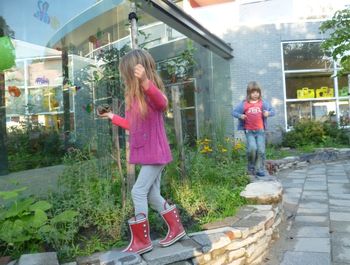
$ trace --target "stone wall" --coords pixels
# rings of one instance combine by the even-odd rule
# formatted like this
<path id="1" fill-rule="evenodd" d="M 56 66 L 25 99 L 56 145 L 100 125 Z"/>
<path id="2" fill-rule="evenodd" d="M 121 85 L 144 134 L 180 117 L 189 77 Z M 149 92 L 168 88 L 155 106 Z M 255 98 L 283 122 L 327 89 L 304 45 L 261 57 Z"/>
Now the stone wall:
<path id="1" fill-rule="evenodd" d="M 276 160 L 266 160 L 266 167 L 270 174 L 275 174 L 281 170 L 305 166 L 309 163 L 313 163 L 330 161 L 346 159 L 350 159 L 350 148 L 318 148 L 314 153 L 299 155 L 301 156 L 296 156 L 286 157 L 282 159 Z"/>
<path id="2" fill-rule="evenodd" d="M 135 254 L 121 253 L 120 250 L 114 250 L 107 252 L 94 254 L 93 256 L 77 259 L 77 265 L 95 265 L 99 264 L 104 265 L 110 264 L 147 265 L 163 265 L 167 264 L 178 265 L 246 265 L 261 264 L 273 240 L 279 238 L 279 233 L 278 226 L 281 222 L 283 218 L 283 211 L 280 203 L 272 205 L 249 205 L 242 208 L 234 217 L 230 217 L 218 222 L 210 224 L 212 229 L 207 230 L 190 234 L 183 239 L 171 246 L 164 248 L 158 246 L 158 242 L 154 240 L 154 246 L 153 250 L 140 256 Z M 113 258 L 114 263 L 110 263 Z"/>
<path id="3" fill-rule="evenodd" d="M 215 222 L 206 226 L 207 230 L 190 234 L 178 242 L 171 246 L 164 248 L 158 246 L 158 241 L 154 241 L 154 246 L 153 250 L 142 255 L 121 252 L 121 249 L 117 249 L 94 254 L 88 257 L 79 257 L 76 262 L 67 263 L 62 265 L 162 265 L 168 264 L 179 265 L 246 265 L 261 264 L 272 242 L 279 237 L 279 231 L 278 227 L 283 219 L 283 210 L 280 202 L 270 205 L 249 205 L 242 207 L 234 217 L 229 217 L 219 222 Z M 35 254 L 22 255 L 20 259 L 11 263 L 13 265 L 26 265 L 30 264 L 41 265 L 58 265 L 56 253 L 39 253 Z"/>
<path id="4" fill-rule="evenodd" d="M 204 225 L 204 231 L 192 233 L 173 245 L 165 248 L 159 247 L 157 241 L 154 241 L 154 246 L 153 250 L 140 256 L 140 255 L 121 253 L 117 250 L 110 252 L 109 257 L 114 256 L 114 264 L 136 264 L 163 265 L 167 264 L 180 265 L 248 265 L 261 264 L 268 251 L 269 247 L 279 236 L 279 231 L 278 227 L 283 219 L 282 196 L 282 185 L 275 181 L 271 182 L 258 182 L 252 183 L 246 186 L 245 190 L 240 195 L 256 205 L 247 205 L 243 207 L 237 212 L 235 216 L 229 217 L 219 221 Z M 91 257 L 81 258 L 77 260 L 77 265 L 111 264 L 107 262 L 102 262 L 101 255 L 107 255 L 103 253 Z M 92 263 L 97 260 L 101 263 Z"/>

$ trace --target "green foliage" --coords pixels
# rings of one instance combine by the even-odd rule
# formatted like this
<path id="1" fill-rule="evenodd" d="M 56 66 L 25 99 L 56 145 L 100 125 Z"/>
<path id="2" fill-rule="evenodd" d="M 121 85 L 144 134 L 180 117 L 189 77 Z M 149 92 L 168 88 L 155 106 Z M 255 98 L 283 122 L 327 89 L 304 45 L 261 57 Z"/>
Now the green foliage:
<path id="1" fill-rule="evenodd" d="M 48 130 L 39 124 L 35 123 L 24 123 L 21 128 L 14 127 L 9 131 L 7 139 L 7 144 L 9 159 L 9 170 L 12 172 L 35 168 L 48 166 L 58 164 L 61 162 L 64 154 L 64 149 L 63 142 L 59 133 L 53 130 Z"/>
<path id="2" fill-rule="evenodd" d="M 298 122 L 291 131 L 284 133 L 282 141 L 282 145 L 294 148 L 301 147 L 309 146 L 311 145 L 319 147 L 324 147 L 348 145 L 349 143 L 349 133 L 343 128 L 339 128 L 336 123 L 329 121 L 323 122 L 307 120 L 303 120 Z"/>
<path id="3" fill-rule="evenodd" d="M 173 58 L 169 59 L 163 64 L 161 66 L 161 75 L 164 80 L 168 80 L 173 83 L 178 81 L 178 79 L 183 79 L 185 80 L 191 76 L 193 72 L 193 69 L 196 64 L 196 62 L 194 58 L 194 53 L 196 49 L 193 46 L 192 40 L 187 42 L 187 47 L 180 55 Z M 165 70 L 166 74 L 167 75 L 162 75 L 162 74 Z"/>
<path id="4" fill-rule="evenodd" d="M 295 155 L 294 151 L 293 153 L 289 150 L 281 150 L 280 146 L 272 145 L 267 145 L 266 150 L 266 158 L 269 159 L 277 159 L 289 156 L 291 156 Z"/>
<path id="5" fill-rule="evenodd" d="M 329 36 L 322 45 L 322 48 L 326 51 L 330 51 L 333 59 L 340 62 L 341 69 L 340 74 L 349 73 L 350 71 L 350 55 L 349 53 L 350 49 L 350 45 L 349 41 L 350 37 L 350 30 L 349 32 L 350 24 L 350 8 L 337 11 L 333 16 L 332 19 L 326 21 L 321 24 L 320 29 L 322 33 L 330 32 Z"/>
<path id="6" fill-rule="evenodd" d="M 1 206 L 0 211 L 0 237 L 1 255 L 11 255 L 16 257 L 25 252 L 39 251 L 43 249 L 44 242 L 50 239 L 54 239 L 60 237 L 60 239 L 68 239 L 68 236 L 62 226 L 74 223 L 77 212 L 73 211 L 64 211 L 54 217 L 50 212 L 52 205 L 48 201 L 40 200 L 30 197 L 23 199 L 18 199 L 19 193 L 26 188 L 16 189 L 16 190 L 0 192 L 0 198 L 6 201 L 11 200 L 7 206 Z"/>
<path id="7" fill-rule="evenodd" d="M 57 241 L 54 245 L 60 258 L 66 259 L 75 255 L 88 255 L 95 251 L 106 250 L 116 243 L 125 242 L 127 230 L 126 223 L 127 218 L 131 215 L 131 208 L 129 203 L 123 210 L 121 203 L 120 184 L 120 178 L 116 171 L 112 171 L 112 176 L 106 177 L 101 177 L 99 169 L 99 160 L 90 153 L 84 153 L 79 150 L 75 149 L 70 151 L 63 160 L 66 165 L 63 175 L 60 177 L 59 186 L 59 192 L 52 195 L 51 202 L 53 206 L 53 211 L 60 211 L 68 209 L 78 212 L 76 220 L 76 226 L 72 231 L 74 238 L 70 243 L 63 240 Z M 92 247 L 92 242 L 96 242 L 96 248 Z M 114 167 L 111 160 L 109 167 Z"/>
<path id="8" fill-rule="evenodd" d="M 164 184 L 163 189 L 167 197 L 172 198 L 176 204 L 180 206 L 183 219 L 187 229 L 191 231 L 200 229 L 199 225 L 228 216 L 234 215 L 237 209 L 246 203 L 239 195 L 240 191 L 250 182 L 245 173 L 245 161 L 242 159 L 233 159 L 230 152 L 219 152 L 214 155 L 211 153 L 201 153 L 200 150 L 187 149 L 186 152 L 186 166 L 188 179 L 181 181 L 178 167 L 173 163 L 166 168 L 166 172 L 164 178 Z M 219 148 L 213 146 L 213 149 L 220 150 Z"/>

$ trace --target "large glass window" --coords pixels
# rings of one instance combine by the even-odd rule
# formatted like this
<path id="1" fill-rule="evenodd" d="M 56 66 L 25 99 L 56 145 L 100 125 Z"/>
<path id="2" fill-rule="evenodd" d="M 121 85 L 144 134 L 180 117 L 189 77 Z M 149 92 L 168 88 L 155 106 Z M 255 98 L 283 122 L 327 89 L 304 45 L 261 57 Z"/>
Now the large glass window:
<path id="1" fill-rule="evenodd" d="M 121 56 L 130 50 L 130 28 L 128 15 L 131 10 L 130 2 L 121 0 L 113 1 L 80 0 L 72 1 L 65 0 L 45 2 L 45 10 L 42 10 L 43 1 L 12 0 L 2 0 L 0 4 L 0 27 L 12 40 L 16 56 L 15 65 L 3 73 L 4 82 L 0 82 L 1 95 L 5 100 L 5 106 L 0 106 L 0 115 L 7 116 L 2 121 L 8 129 L 9 138 L 14 138 L 9 127 L 15 127 L 20 130 L 32 129 L 34 123 L 42 133 L 59 135 L 60 147 L 89 148 L 90 152 L 100 157 L 109 157 L 108 152 L 112 142 L 117 137 L 110 137 L 115 131 L 111 129 L 111 123 L 105 119 L 100 119 L 96 114 L 96 106 L 105 103 L 113 106 L 113 110 L 123 116 L 124 106 L 124 88 L 119 75 L 118 66 Z M 216 124 L 218 115 L 215 100 L 222 97 L 230 105 L 229 89 L 229 62 L 218 57 L 209 50 L 161 21 L 138 9 L 138 47 L 147 49 L 155 59 L 159 67 L 159 71 L 168 90 L 175 85 L 179 86 L 180 108 L 184 139 L 193 144 L 200 135 L 199 131 L 207 124 Z M 27 134 L 31 140 L 40 137 L 37 132 L 31 131 Z M 36 167 L 31 161 L 22 161 L 21 163 Z M 101 173 L 109 175 L 109 171 L 101 168 Z M 174 103 L 170 92 L 169 103 Z M 10 162 L 10 166 L 16 164 L 15 160 Z M 230 108 L 225 105 L 221 108 L 225 110 Z M 10 149 L 10 155 L 17 152 Z M 54 156 L 59 153 L 55 148 Z M 31 159 L 30 154 L 24 158 Z"/>
<path id="2" fill-rule="evenodd" d="M 321 41 L 309 41 L 307 42 L 298 42 L 282 43 L 284 68 L 286 102 L 287 110 L 286 116 L 287 129 L 292 127 L 297 122 L 302 119 L 311 119 L 323 121 L 328 120 L 335 121 L 342 125 L 348 125 L 349 104 L 344 104 L 349 101 L 348 88 L 348 82 L 347 77 L 338 77 L 336 67 L 334 70 L 334 62 L 320 49 Z"/>
<path id="3" fill-rule="evenodd" d="M 284 69 L 287 70 L 294 70 L 315 69 L 328 69 L 331 65 L 331 61 L 327 60 L 327 57 L 320 48 L 320 42 L 295 42 L 291 43 L 283 43 Z"/>

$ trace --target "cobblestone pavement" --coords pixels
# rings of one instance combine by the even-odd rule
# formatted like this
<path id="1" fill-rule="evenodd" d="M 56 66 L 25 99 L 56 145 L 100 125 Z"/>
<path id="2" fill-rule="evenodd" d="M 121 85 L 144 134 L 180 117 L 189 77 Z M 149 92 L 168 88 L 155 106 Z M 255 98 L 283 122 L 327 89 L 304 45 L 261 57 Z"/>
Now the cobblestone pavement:
<path id="1" fill-rule="evenodd" d="M 279 173 L 278 178 L 282 183 L 284 190 L 283 200 L 286 219 L 284 223 L 284 227 L 281 227 L 280 239 L 272 245 L 270 253 L 266 259 L 264 264 L 275 265 L 345 265 L 350 264 L 350 160 L 339 161 L 315 164 L 311 164 L 303 168 Z"/>

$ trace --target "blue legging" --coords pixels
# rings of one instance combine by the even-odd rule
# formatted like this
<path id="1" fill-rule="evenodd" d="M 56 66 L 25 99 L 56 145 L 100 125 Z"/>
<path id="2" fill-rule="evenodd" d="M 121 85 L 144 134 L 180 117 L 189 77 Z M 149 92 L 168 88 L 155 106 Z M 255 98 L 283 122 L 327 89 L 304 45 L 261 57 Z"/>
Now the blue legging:
<path id="1" fill-rule="evenodd" d="M 258 173 L 264 173 L 265 171 L 265 131 L 263 130 L 246 130 L 245 132 L 247 143 L 247 148 L 246 146 L 248 165 L 248 170 L 251 171 Z"/>

